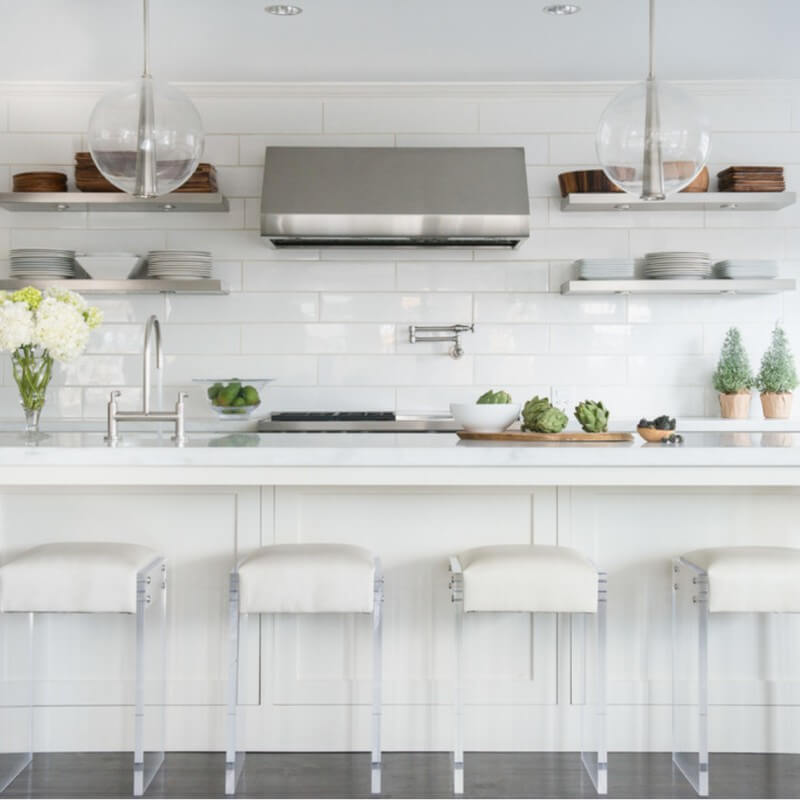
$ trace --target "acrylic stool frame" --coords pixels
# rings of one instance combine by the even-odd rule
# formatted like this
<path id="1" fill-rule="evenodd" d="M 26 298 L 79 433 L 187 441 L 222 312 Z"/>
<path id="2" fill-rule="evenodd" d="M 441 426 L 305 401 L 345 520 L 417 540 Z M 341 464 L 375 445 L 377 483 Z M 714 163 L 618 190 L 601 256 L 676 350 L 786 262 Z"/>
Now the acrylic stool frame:
<path id="1" fill-rule="evenodd" d="M 590 704 L 585 696 L 581 714 L 582 740 L 585 744 L 585 730 L 593 726 L 596 751 L 581 750 L 581 761 L 598 795 L 606 795 L 608 790 L 607 719 L 607 573 L 598 570 L 598 604 L 596 613 L 577 613 L 582 617 L 591 617 L 595 618 L 596 652 L 595 676 L 596 680 L 596 698 L 594 704 Z M 463 690 L 464 634 L 464 598 L 463 571 L 458 557 L 450 557 L 450 584 L 451 600 L 455 609 L 456 668 L 454 715 L 455 724 L 453 762 L 453 791 L 455 795 L 463 795 L 465 766 L 464 749 L 464 694 Z M 583 679 L 585 688 L 587 674 L 586 657 L 590 626 L 584 625 L 584 656 Z"/>
<path id="2" fill-rule="evenodd" d="M 167 587 L 167 567 L 164 557 L 158 557 L 136 574 L 136 601 L 135 626 L 136 634 L 135 673 L 133 777 L 132 794 L 141 797 L 164 762 L 165 732 L 166 617 Z M 34 685 L 33 678 L 34 655 L 33 648 L 36 612 L 9 612 L 0 615 L 0 622 L 7 622 L 8 617 L 27 617 L 25 650 L 28 654 L 25 716 L 28 726 L 25 736 L 28 746 L 25 752 L 0 754 L 0 791 L 4 791 L 15 778 L 32 762 L 34 757 L 33 738 Z M 155 615 L 160 649 L 158 657 L 158 696 L 155 703 L 147 703 L 144 674 L 149 650 L 148 624 Z M 158 710 L 155 749 L 146 751 L 145 714 L 146 706 L 153 706 Z M 153 586 L 157 589 L 157 597 L 153 598 Z"/>
<path id="3" fill-rule="evenodd" d="M 249 614 L 240 614 L 239 572 L 235 569 L 230 573 L 229 592 L 229 633 L 225 778 L 225 795 L 234 795 L 244 767 L 246 751 L 239 749 L 238 732 L 238 710 L 239 668 L 246 636 L 241 636 L 242 617 L 246 620 Z M 373 663 L 372 686 L 370 789 L 372 795 L 380 795 L 382 786 L 382 757 L 381 740 L 382 718 L 382 658 L 384 581 L 380 558 L 374 558 L 374 569 L 372 624 L 372 657 Z"/>
<path id="4" fill-rule="evenodd" d="M 673 558 L 671 641 L 672 639 L 672 762 L 689 782 L 700 797 L 709 795 L 708 701 L 708 671 L 709 585 L 707 572 L 681 557 Z M 687 644 L 685 632 L 680 629 L 687 625 L 697 628 L 691 635 L 696 644 L 697 652 L 690 655 L 696 659 L 697 691 L 696 702 L 683 702 L 680 679 L 682 655 L 677 651 Z M 697 718 L 691 721 L 691 728 L 696 724 L 696 751 L 679 746 L 681 717 L 687 710 L 692 717 L 695 713 Z"/>

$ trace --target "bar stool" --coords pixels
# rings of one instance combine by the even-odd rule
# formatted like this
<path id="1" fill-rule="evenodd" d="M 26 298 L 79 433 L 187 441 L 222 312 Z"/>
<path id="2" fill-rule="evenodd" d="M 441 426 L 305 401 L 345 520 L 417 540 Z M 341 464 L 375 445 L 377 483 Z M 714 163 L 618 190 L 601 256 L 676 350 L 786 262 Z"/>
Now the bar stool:
<path id="1" fill-rule="evenodd" d="M 607 794 L 606 703 L 606 632 L 607 576 L 580 552 L 566 547 L 539 545 L 497 545 L 471 549 L 450 558 L 451 599 L 455 606 L 455 625 L 457 658 L 455 711 L 454 794 L 464 793 L 463 684 L 464 614 L 474 612 L 519 612 L 530 613 L 549 612 L 579 614 L 595 620 L 595 698 L 593 708 L 586 695 L 582 715 L 582 738 L 585 743 L 591 726 L 595 752 L 582 751 L 581 760 L 598 794 Z M 584 658 L 583 681 L 586 689 L 586 656 L 590 642 L 589 625 L 584 625 Z"/>
<path id="2" fill-rule="evenodd" d="M 32 548 L 11 559 L 0 568 L 0 617 L 6 632 L 3 642 L 3 660 L 24 675 L 23 687 L 12 704 L 15 709 L 4 708 L 4 715 L 10 723 L 2 730 L 3 746 L 0 761 L 0 790 L 4 789 L 33 760 L 33 637 L 35 616 L 42 613 L 97 614 L 105 613 L 135 615 L 136 624 L 134 757 L 133 762 L 133 795 L 142 795 L 164 761 L 164 679 L 166 660 L 166 604 L 167 572 L 164 558 L 149 548 L 138 544 L 99 542 L 64 542 L 46 544 Z M 154 704 L 158 710 L 155 740 L 148 742 L 156 749 L 145 750 L 145 708 Z M 159 675 L 155 696 L 145 697 L 145 662 L 155 664 Z M 23 639 L 10 644 L 10 627 L 17 627 Z M 151 653 L 153 635 L 157 644 Z"/>
<path id="3" fill-rule="evenodd" d="M 371 793 L 378 794 L 381 790 L 381 704 L 383 579 L 380 560 L 363 548 L 342 544 L 292 544 L 264 545 L 242 560 L 231 573 L 229 595 L 229 659 L 227 743 L 225 773 L 225 793 L 233 795 L 244 766 L 245 752 L 239 749 L 237 715 L 241 627 L 248 614 L 307 614 L 330 613 L 372 615 L 372 645 L 373 663 Z"/>
<path id="4" fill-rule="evenodd" d="M 672 610 L 673 702 L 673 762 L 702 797 L 709 794 L 708 713 L 708 634 L 710 614 L 730 612 L 743 613 L 800 613 L 800 549 L 784 547 L 738 546 L 695 550 L 673 559 Z M 690 671 L 684 678 L 684 668 Z"/>

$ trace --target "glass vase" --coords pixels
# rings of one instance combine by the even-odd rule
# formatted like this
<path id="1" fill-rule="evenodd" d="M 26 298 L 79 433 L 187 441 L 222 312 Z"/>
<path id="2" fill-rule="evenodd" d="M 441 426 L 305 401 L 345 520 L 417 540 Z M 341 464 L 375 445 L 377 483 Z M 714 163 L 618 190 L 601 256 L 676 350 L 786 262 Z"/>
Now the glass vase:
<path id="1" fill-rule="evenodd" d="M 47 350 L 31 345 L 23 345 L 11 354 L 13 374 L 20 393 L 20 403 L 25 413 L 26 423 L 26 433 L 38 433 L 41 410 L 45 403 L 47 387 L 52 376 L 53 359 Z"/>

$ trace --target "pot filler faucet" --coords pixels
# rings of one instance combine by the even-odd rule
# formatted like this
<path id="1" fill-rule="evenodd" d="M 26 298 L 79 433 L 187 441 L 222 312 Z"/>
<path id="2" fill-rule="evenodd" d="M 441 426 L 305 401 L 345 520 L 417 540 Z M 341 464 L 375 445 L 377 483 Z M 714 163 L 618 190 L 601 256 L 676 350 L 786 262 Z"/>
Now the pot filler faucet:
<path id="1" fill-rule="evenodd" d="M 427 342 L 449 342 L 453 345 L 449 350 L 449 355 L 454 359 L 460 359 L 464 354 L 464 350 L 461 344 L 461 335 L 468 332 L 474 332 L 474 324 L 457 324 L 446 326 L 429 326 L 409 325 L 409 340 L 411 344 Z M 420 332 L 427 335 L 420 336 Z"/>
<path id="2" fill-rule="evenodd" d="M 175 429 L 173 439 L 179 446 L 185 442 L 184 403 L 189 394 L 179 391 L 174 411 L 150 411 L 151 377 L 151 341 L 154 341 L 156 353 L 156 368 L 161 369 L 163 365 L 163 353 L 160 326 L 157 316 L 151 315 L 146 323 L 143 350 L 143 379 L 142 386 L 143 406 L 142 411 L 128 412 L 118 410 L 117 399 L 122 393 L 118 390 L 112 391 L 108 405 L 108 426 L 106 440 L 110 445 L 119 441 L 118 421 L 139 421 L 170 422 L 174 423 Z"/>

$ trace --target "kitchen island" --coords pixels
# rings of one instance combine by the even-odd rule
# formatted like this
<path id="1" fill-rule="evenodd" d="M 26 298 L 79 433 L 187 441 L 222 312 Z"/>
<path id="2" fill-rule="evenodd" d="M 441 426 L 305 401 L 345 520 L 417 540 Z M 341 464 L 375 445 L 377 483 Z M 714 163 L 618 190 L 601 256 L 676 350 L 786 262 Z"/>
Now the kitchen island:
<path id="1" fill-rule="evenodd" d="M 670 558 L 682 551 L 719 544 L 800 545 L 800 434 L 774 432 L 689 433 L 681 446 L 625 444 L 508 446 L 467 443 L 450 434 L 195 434 L 180 448 L 164 437 L 133 432 L 109 447 L 99 432 L 54 433 L 33 442 L 16 433 L 0 433 L 2 558 L 39 543 L 57 540 L 137 541 L 163 551 L 170 563 L 168 695 L 168 749 L 213 750 L 223 748 L 227 576 L 237 558 L 265 543 L 333 540 L 365 546 L 382 556 L 385 572 L 385 749 L 390 750 L 446 750 L 451 746 L 454 643 L 446 557 L 464 548 L 493 543 L 561 544 L 581 549 L 609 572 L 610 750 L 668 750 L 670 745 Z M 250 621 L 253 645 L 247 653 L 241 701 L 252 707 L 247 721 L 254 750 L 367 750 L 369 741 L 370 631 L 367 619 L 288 617 Z M 485 615 L 467 622 L 467 749 L 524 750 L 578 749 L 581 688 L 573 679 L 580 656 L 580 632 L 550 615 Z M 711 653 L 712 749 L 755 752 L 800 751 L 799 622 L 724 616 L 715 621 Z M 36 750 L 124 749 L 133 661 L 127 619 L 69 617 L 44 623 L 53 671 L 41 670 Z M 780 643 L 786 657 L 771 658 L 769 643 Z"/>

